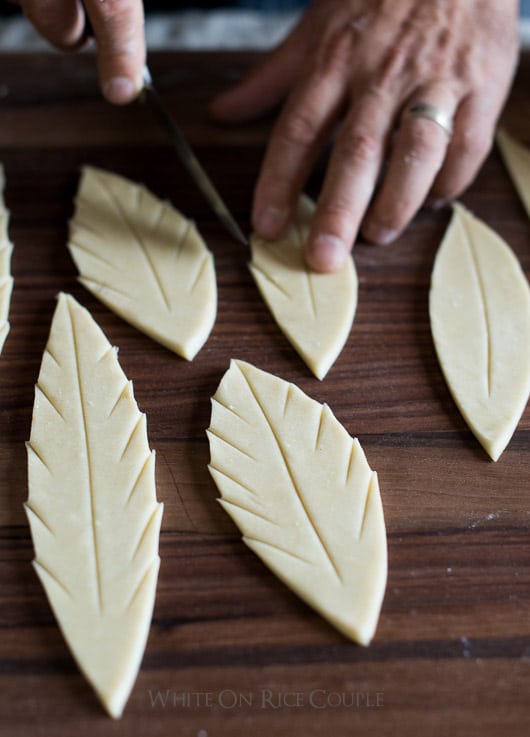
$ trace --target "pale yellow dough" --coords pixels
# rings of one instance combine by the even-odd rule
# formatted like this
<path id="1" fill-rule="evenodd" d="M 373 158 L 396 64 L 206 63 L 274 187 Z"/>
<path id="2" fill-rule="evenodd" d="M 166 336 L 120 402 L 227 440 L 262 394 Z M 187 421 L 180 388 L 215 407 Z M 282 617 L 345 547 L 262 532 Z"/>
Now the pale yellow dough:
<path id="1" fill-rule="evenodd" d="M 496 139 L 503 158 L 529 217 L 530 217 L 530 149 L 508 134 L 505 130 L 498 129 Z"/>
<path id="2" fill-rule="evenodd" d="M 432 275 L 430 298 L 430 316 L 432 333 L 440 364 L 455 401 L 471 429 L 493 460 L 497 460 L 508 443 L 525 408 L 530 391 L 530 292 L 527 281 L 513 252 L 497 234 L 461 206 L 455 205 L 453 217 L 437 254 Z"/>
<path id="3" fill-rule="evenodd" d="M 0 164 L 0 353 L 2 350 L 10 327 L 8 319 L 11 296 L 13 285 L 13 280 L 10 269 L 11 257 L 13 247 L 9 239 L 8 235 L 9 213 L 4 204 L 3 194 L 5 183 L 3 167 Z"/>
<path id="4" fill-rule="evenodd" d="M 251 237 L 252 260 L 249 267 L 264 299 L 281 329 L 316 377 L 322 380 L 340 353 L 349 335 L 356 310 L 358 285 L 353 259 L 349 256 L 344 267 L 338 272 L 324 274 L 311 271 L 305 264 L 303 251 L 315 206 L 305 195 L 300 199 L 293 223 L 283 238 L 274 242 L 265 241 L 256 235 Z"/>
<path id="5" fill-rule="evenodd" d="M 352 439 L 327 406 L 312 400 L 294 385 L 241 361 L 232 361 L 213 398 L 211 424 L 208 431 L 211 455 L 210 472 L 222 496 L 221 503 L 243 533 L 245 542 L 277 576 L 349 638 L 366 646 L 374 635 L 385 590 L 387 573 L 386 533 L 377 476 L 370 468 L 358 440 Z"/>
<path id="6" fill-rule="evenodd" d="M 71 222 L 69 249 L 80 273 L 80 281 L 106 305 L 131 324 L 165 346 L 188 360 L 192 360 L 208 338 L 216 319 L 217 295 L 213 258 L 193 224 L 167 203 L 160 201 L 145 188 L 116 175 L 91 167 L 84 167 L 77 196 L 75 214 Z"/>
<path id="7" fill-rule="evenodd" d="M 159 563 L 158 540 L 163 506 L 156 501 L 153 452 L 148 447 L 145 416 L 137 408 L 131 385 L 118 364 L 118 356 L 88 312 L 69 295 L 60 294 L 36 388 L 28 456 L 29 497 L 26 506 L 36 554 L 34 564 L 64 636 L 79 665 L 111 716 L 119 718 L 135 681 L 147 639 L 152 614 Z"/>

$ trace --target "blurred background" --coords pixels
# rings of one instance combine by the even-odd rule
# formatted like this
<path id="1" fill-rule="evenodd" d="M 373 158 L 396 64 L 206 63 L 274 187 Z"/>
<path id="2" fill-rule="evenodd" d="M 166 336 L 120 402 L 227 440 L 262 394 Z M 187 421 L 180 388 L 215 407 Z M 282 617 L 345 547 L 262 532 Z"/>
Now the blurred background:
<path id="1" fill-rule="evenodd" d="M 227 0 L 223 3 L 212 0 L 148 0 L 144 3 L 146 10 L 146 34 L 149 50 L 207 49 L 265 49 L 273 47 L 283 38 L 296 21 L 305 6 L 309 3 L 304 0 Z M 0 51 L 20 51 L 43 50 L 50 47 L 39 37 L 22 15 L 20 9 L 4 0 L 0 0 Z M 521 39 L 523 46 L 530 47 L 530 0 L 520 0 L 521 16 Z"/>

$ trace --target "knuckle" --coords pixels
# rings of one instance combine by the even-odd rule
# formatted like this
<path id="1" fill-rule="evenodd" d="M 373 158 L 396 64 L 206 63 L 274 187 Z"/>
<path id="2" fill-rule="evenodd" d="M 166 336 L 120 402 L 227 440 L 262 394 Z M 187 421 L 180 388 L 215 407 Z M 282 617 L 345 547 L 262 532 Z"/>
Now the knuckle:
<path id="1" fill-rule="evenodd" d="M 315 122 L 310 114 L 304 111 L 298 110 L 290 113 L 279 127 L 278 132 L 278 137 L 283 141 L 289 145 L 293 144 L 307 146 L 313 143 L 317 135 L 317 128 Z"/>
<path id="2" fill-rule="evenodd" d="M 348 72 L 350 67 L 353 48 L 353 35 L 351 27 L 346 27 L 333 34 L 329 39 L 324 41 L 317 52 L 315 59 L 315 73 L 318 77 L 341 76 Z"/>
<path id="3" fill-rule="evenodd" d="M 419 125 L 412 126 L 409 135 L 409 150 L 408 155 L 412 161 L 421 161 L 429 157 L 436 150 L 437 146 L 435 133 L 437 132 L 432 128 L 434 124 L 430 121 L 421 121 Z"/>
<path id="4" fill-rule="evenodd" d="M 318 221 L 322 230 L 347 240 L 350 236 L 350 234 L 357 226 L 360 215 L 356 210 L 352 203 L 339 197 L 335 197 L 333 200 L 325 201 L 319 203 L 318 212 Z"/>
<path id="5" fill-rule="evenodd" d="M 340 143 L 338 146 L 338 154 L 342 159 L 354 164 L 372 164 L 380 159 L 381 151 L 381 143 L 375 136 L 369 133 L 356 130 L 352 131 L 344 131 L 341 136 Z"/>

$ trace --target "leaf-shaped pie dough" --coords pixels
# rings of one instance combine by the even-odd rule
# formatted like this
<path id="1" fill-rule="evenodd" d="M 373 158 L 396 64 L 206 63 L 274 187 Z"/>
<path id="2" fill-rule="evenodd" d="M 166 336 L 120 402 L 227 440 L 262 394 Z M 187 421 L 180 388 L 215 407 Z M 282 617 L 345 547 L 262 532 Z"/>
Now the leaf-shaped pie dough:
<path id="1" fill-rule="evenodd" d="M 530 149 L 508 134 L 505 130 L 499 129 L 496 136 L 496 140 L 502 155 L 504 161 L 529 217 L 530 217 Z"/>
<path id="2" fill-rule="evenodd" d="M 222 497 L 221 503 L 242 531 L 246 543 L 278 577 L 347 636 L 363 644 L 369 643 L 375 631 L 386 584 L 387 565 L 385 528 L 377 475 L 370 469 L 358 440 L 352 439 L 327 406 L 312 400 L 294 385 L 243 362 L 233 360 L 213 398 L 211 425 L 208 431 L 211 454 L 210 471 Z"/>
<path id="3" fill-rule="evenodd" d="M 251 237 L 252 260 L 249 266 L 260 291 L 280 328 L 317 378 L 323 379 L 343 348 L 350 332 L 357 304 L 357 277 L 352 257 L 348 258 L 345 265 L 340 271 L 326 274 L 313 272 L 305 265 L 303 250 L 315 205 L 305 196 L 300 199 L 293 223 L 283 238 L 273 242 L 265 241 L 256 235 Z"/>
<path id="4" fill-rule="evenodd" d="M 116 353 L 88 312 L 71 297 L 63 294 L 59 298 L 37 384 L 28 454 L 29 498 L 26 506 L 36 553 L 35 566 L 62 631 L 80 667 L 113 718 L 120 716 L 136 677 L 146 643 L 152 613 L 159 564 L 158 543 L 162 509 L 155 496 L 154 453 L 148 447 L 145 416 L 138 411 L 130 383 L 119 366 Z"/>
<path id="5" fill-rule="evenodd" d="M 90 167 L 84 167 L 77 196 L 75 214 L 70 226 L 69 249 L 81 275 L 80 282 L 105 304 L 129 323 L 188 360 L 193 359 L 210 334 L 216 317 L 217 297 L 213 258 L 193 224 L 167 203 L 161 201 L 144 188 L 116 175 Z"/>
<path id="6" fill-rule="evenodd" d="M 497 460 L 511 438 L 527 402 L 530 390 L 530 293 L 527 281 L 513 252 L 497 234 L 461 206 L 455 205 L 453 217 L 437 254 L 432 275 L 430 298 L 431 329 L 440 364 L 455 401 L 471 429 L 493 460 Z"/>
<path id="7" fill-rule="evenodd" d="M 3 198 L 3 194 L 5 182 L 3 168 L 0 164 L 0 352 L 1 352 L 9 330 L 9 324 L 8 319 L 13 280 L 10 270 L 10 266 L 12 250 L 12 245 L 8 237 L 8 233 L 9 213 L 5 207 Z"/>

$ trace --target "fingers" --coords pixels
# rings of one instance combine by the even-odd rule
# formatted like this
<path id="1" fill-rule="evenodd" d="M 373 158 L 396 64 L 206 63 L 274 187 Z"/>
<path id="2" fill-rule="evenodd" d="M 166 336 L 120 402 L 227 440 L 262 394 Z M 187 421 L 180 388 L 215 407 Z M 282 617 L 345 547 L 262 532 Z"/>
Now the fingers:
<path id="1" fill-rule="evenodd" d="M 141 0 L 85 0 L 85 7 L 92 26 L 97 46 L 97 59 L 100 85 L 104 95 L 111 103 L 122 104 L 130 102 L 137 96 L 142 87 L 142 73 L 145 62 L 145 50 L 143 6 Z"/>
<path id="2" fill-rule="evenodd" d="M 136 97 L 142 86 L 142 72 L 145 61 L 144 21 L 142 0 L 85 0 L 84 5 L 92 26 L 97 45 L 97 54 L 100 83 L 103 93 L 111 103 L 121 104 L 129 102 Z M 85 14 L 80 0 L 22 0 L 21 5 L 24 13 L 39 33 L 57 47 L 65 49 L 73 49 L 82 44 L 85 37 Z"/>
<path id="3" fill-rule="evenodd" d="M 82 41 L 85 22 L 83 9 L 79 0 L 22 0 L 20 4 L 25 15 L 39 33 L 56 47 L 63 49 L 73 49 Z"/>
<path id="4" fill-rule="evenodd" d="M 455 117 L 454 126 L 454 133 L 448 148 L 444 165 L 435 180 L 430 195 L 430 200 L 434 202 L 446 201 L 457 197 L 473 180 L 486 157 L 492 145 L 497 117 L 497 109 L 492 107 L 490 103 L 485 103 L 477 96 L 469 96 L 462 103 Z"/>
<path id="5" fill-rule="evenodd" d="M 422 205 L 444 161 L 449 143 L 449 133 L 435 121 L 426 117 L 412 117 L 405 114 L 399 128 L 382 185 L 363 222 L 362 231 L 365 238 L 375 243 L 384 244 L 392 242 L 408 224 Z M 405 105 L 405 110 L 409 109 L 414 103 L 421 102 L 431 105 L 440 110 L 451 121 L 457 104 L 457 99 L 446 87 L 417 90 L 412 100 Z"/>
<path id="6" fill-rule="evenodd" d="M 390 95 L 380 92 L 367 94 L 349 111 L 336 141 L 306 246 L 306 261 L 311 268 L 317 271 L 334 271 L 342 266 L 352 246 L 365 211 L 372 196 L 383 160 L 386 145 L 395 116 L 394 101 Z"/>
<path id="7" fill-rule="evenodd" d="M 287 225 L 296 204 L 299 193 L 321 147 L 328 136 L 343 104 L 344 90 L 344 78 L 351 66 L 352 35 L 350 31 L 331 41 L 327 52 L 317 59 L 305 78 L 292 94 L 273 131 L 255 190 L 252 221 L 255 229 L 265 240 L 279 237 Z"/>

